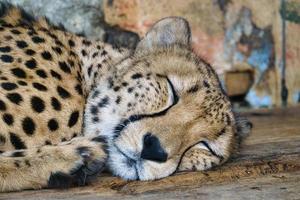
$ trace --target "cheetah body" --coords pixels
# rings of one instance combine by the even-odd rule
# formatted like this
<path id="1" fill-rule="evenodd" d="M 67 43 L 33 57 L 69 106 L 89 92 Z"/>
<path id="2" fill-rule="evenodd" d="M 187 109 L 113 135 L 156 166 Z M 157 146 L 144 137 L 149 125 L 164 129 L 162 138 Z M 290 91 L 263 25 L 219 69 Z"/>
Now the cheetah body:
<path id="1" fill-rule="evenodd" d="M 169 18 L 158 23 L 139 44 L 135 52 L 120 48 L 114 48 L 110 45 L 99 42 L 92 42 L 84 38 L 67 32 L 49 24 L 45 19 L 33 19 L 20 9 L 12 6 L 2 5 L 0 16 L 0 128 L 0 191 L 8 191 L 46 187 L 58 187 L 74 185 L 84 185 L 106 166 L 115 174 L 127 179 L 149 180 L 167 176 L 178 170 L 203 170 L 226 161 L 236 146 L 235 133 L 237 129 L 229 101 L 221 88 L 217 77 L 211 67 L 198 58 L 188 47 L 189 39 L 189 29 L 186 21 L 180 18 Z M 160 41 L 152 39 L 161 34 L 167 26 L 174 23 L 176 29 L 165 30 L 174 34 L 174 38 L 158 37 L 162 40 L 167 40 L 167 48 L 160 48 Z M 174 69 L 162 69 L 170 64 L 174 65 Z M 188 64 L 193 67 L 179 68 Z M 191 135 L 184 139 L 185 132 Z M 199 131 L 194 133 L 193 128 Z M 205 134 L 199 135 L 202 130 Z M 146 144 L 148 150 L 144 150 Z"/>

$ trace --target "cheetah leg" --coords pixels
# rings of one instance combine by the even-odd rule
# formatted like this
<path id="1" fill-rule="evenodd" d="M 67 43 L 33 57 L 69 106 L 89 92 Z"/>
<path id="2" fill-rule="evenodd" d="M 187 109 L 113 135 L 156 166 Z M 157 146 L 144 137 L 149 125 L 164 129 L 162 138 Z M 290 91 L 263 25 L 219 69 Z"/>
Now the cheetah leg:
<path id="1" fill-rule="evenodd" d="M 231 143 L 227 142 L 227 140 L 223 138 L 219 138 L 219 139 L 213 142 L 205 141 L 203 141 L 190 148 L 184 155 L 178 168 L 178 171 L 199 171 L 206 170 L 223 163 L 229 158 L 231 150 Z"/>
<path id="2" fill-rule="evenodd" d="M 61 188 L 79 185 L 84 185 L 92 180 L 104 167 L 107 156 L 105 149 L 105 144 L 102 139 L 96 138 L 90 139 L 83 137 L 73 138 L 71 141 L 62 143 L 56 146 L 52 146 L 48 145 L 37 148 L 7 152 L 0 155 L 0 192 L 21 190 L 26 189 L 36 189 L 48 187 L 53 188 Z"/>

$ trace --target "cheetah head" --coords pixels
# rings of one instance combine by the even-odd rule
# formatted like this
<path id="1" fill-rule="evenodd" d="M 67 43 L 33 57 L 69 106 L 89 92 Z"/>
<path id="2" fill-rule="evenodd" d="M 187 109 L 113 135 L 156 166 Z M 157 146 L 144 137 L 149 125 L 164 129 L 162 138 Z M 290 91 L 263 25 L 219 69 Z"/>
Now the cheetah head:
<path id="1" fill-rule="evenodd" d="M 104 80 L 100 81 L 91 93 L 88 99 L 85 123 L 88 127 L 87 134 L 98 134 L 108 138 L 108 166 L 114 174 L 128 180 L 151 180 L 165 177 L 175 172 L 179 165 L 185 152 L 191 147 L 203 141 L 219 141 L 220 147 L 215 143 L 216 150 L 225 157 L 230 154 L 234 145 L 235 121 L 229 101 L 221 87 L 217 76 L 211 67 L 194 54 L 190 45 L 190 28 L 186 20 L 178 17 L 169 17 L 157 22 L 139 43 L 134 53 L 117 64 Z M 226 143 L 223 148 L 222 143 Z"/>

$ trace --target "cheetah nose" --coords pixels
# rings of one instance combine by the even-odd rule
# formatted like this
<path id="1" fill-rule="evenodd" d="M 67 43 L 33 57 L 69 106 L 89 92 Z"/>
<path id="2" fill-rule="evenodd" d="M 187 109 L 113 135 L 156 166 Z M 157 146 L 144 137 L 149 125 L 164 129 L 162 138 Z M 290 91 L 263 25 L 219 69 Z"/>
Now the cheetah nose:
<path id="1" fill-rule="evenodd" d="M 141 158 L 148 160 L 159 162 L 165 162 L 167 159 L 168 155 L 161 146 L 159 139 L 155 136 L 150 133 L 148 133 L 144 136 L 143 143 L 143 148 L 141 154 Z"/>

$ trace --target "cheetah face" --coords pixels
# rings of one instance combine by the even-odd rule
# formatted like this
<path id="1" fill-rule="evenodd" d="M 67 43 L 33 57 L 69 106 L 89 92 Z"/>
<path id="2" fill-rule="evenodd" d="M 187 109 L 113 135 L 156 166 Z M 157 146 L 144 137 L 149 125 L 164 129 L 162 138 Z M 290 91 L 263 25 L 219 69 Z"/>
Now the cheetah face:
<path id="1" fill-rule="evenodd" d="M 107 138 L 109 155 L 108 166 L 114 174 L 129 180 L 151 180 L 167 176 L 175 172 L 185 152 L 191 147 L 202 141 L 215 139 L 219 135 L 224 133 L 232 135 L 234 131 L 232 123 L 234 119 L 231 111 L 231 107 L 219 84 L 218 79 L 213 70 L 192 52 L 190 45 L 190 30 L 187 22 L 181 18 L 173 17 L 164 19 L 155 24 L 139 44 L 134 54 L 116 65 L 114 70 L 108 75 L 106 79 L 98 83 L 96 88 L 90 94 L 87 105 L 85 126 L 87 135 L 101 135 Z M 220 147 L 217 151 L 226 151 Z"/>

